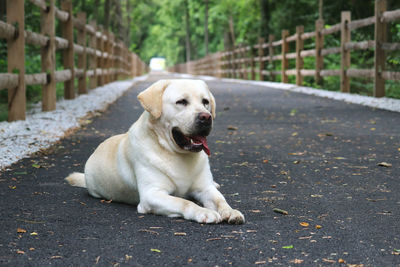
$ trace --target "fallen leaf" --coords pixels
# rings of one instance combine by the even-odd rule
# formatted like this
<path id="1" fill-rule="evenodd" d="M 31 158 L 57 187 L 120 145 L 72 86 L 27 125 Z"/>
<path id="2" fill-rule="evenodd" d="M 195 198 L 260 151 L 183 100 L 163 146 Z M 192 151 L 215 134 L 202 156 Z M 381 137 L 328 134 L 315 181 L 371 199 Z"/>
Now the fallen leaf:
<path id="1" fill-rule="evenodd" d="M 39 234 L 36 232 L 31 232 L 30 235 L 33 236 L 37 236 Z"/>
<path id="2" fill-rule="evenodd" d="M 293 260 L 291 260 L 290 263 L 299 264 L 303 263 L 304 261 L 305 260 L 295 259 Z"/>
<path id="3" fill-rule="evenodd" d="M 221 239 L 220 237 L 215 237 L 217 238 L 212 238 L 206 239 L 207 242 L 210 241 L 222 240 Z"/>
<path id="4" fill-rule="evenodd" d="M 15 186 L 9 186 L 9 188 L 14 190 L 18 187 Z"/>
<path id="5" fill-rule="evenodd" d="M 286 249 L 293 249 L 294 246 L 292 245 L 287 245 L 289 246 L 284 246 L 281 248 Z"/>
<path id="6" fill-rule="evenodd" d="M 25 254 L 25 252 L 21 250 L 17 250 L 17 254 Z"/>
<path id="7" fill-rule="evenodd" d="M 319 198 L 323 197 L 323 195 L 315 194 L 309 196 L 312 196 L 310 197 L 317 198 L 318 197 Z"/>
<path id="8" fill-rule="evenodd" d="M 336 263 L 336 261 L 334 260 L 323 258 L 322 260 L 325 262 L 332 263 Z"/>
<path id="9" fill-rule="evenodd" d="M 260 213 L 262 211 L 258 210 L 250 210 L 250 212 L 256 213 Z"/>
<path id="10" fill-rule="evenodd" d="M 188 235 L 184 232 L 175 232 L 174 235 L 177 236 L 185 236 Z"/>
<path id="11" fill-rule="evenodd" d="M 268 163 L 269 162 L 266 158 L 265 160 L 264 158 L 263 163 Z"/>
<path id="12" fill-rule="evenodd" d="M 152 247 L 151 251 L 154 252 L 161 253 L 161 250 L 157 249 L 153 249 Z"/>
<path id="13" fill-rule="evenodd" d="M 125 260 L 128 261 L 133 258 L 132 257 L 132 256 L 126 254 L 125 256 Z"/>
<path id="14" fill-rule="evenodd" d="M 288 153 L 288 155 L 292 155 L 301 156 L 305 154 L 307 152 L 305 151 L 303 152 L 298 152 Z"/>
<path id="15" fill-rule="evenodd" d="M 338 261 L 338 263 L 346 263 L 345 260 L 344 261 L 341 257 Z"/>
<path id="16" fill-rule="evenodd" d="M 292 136 L 297 136 L 298 134 L 298 132 L 294 132 L 293 134 L 292 132 Z"/>
<path id="17" fill-rule="evenodd" d="M 266 261 L 257 261 L 253 264 L 257 265 L 266 264 Z"/>
<path id="18" fill-rule="evenodd" d="M 316 225 L 315 228 L 317 229 L 321 229 L 323 227 L 320 225 Z"/>
<path id="19" fill-rule="evenodd" d="M 246 230 L 247 233 L 253 233 L 257 232 L 257 230 Z"/>
<path id="20" fill-rule="evenodd" d="M 27 231 L 26 230 L 21 228 L 17 228 L 17 233 L 26 233 Z"/>
<path id="21" fill-rule="evenodd" d="M 381 162 L 377 164 L 378 166 L 387 167 L 392 167 L 392 164 L 385 162 Z"/>
<path id="22" fill-rule="evenodd" d="M 237 127 L 230 125 L 226 128 L 229 130 L 235 131 L 238 130 L 238 127 Z"/>
<path id="23" fill-rule="evenodd" d="M 41 167 L 39 164 L 32 164 L 32 167 L 37 168 L 37 169 Z"/>
<path id="24" fill-rule="evenodd" d="M 51 256 L 50 259 L 60 259 L 63 257 L 59 255 L 54 255 L 56 256 Z"/>
<path id="25" fill-rule="evenodd" d="M 300 225 L 304 227 L 308 227 L 309 225 L 309 223 L 305 222 L 300 222 Z"/>
<path id="26" fill-rule="evenodd" d="M 288 212 L 285 210 L 280 209 L 276 208 L 274 208 L 273 211 L 280 214 L 287 215 L 288 215 Z"/>
<path id="27" fill-rule="evenodd" d="M 20 175 L 27 174 L 27 172 L 25 171 L 21 171 L 19 172 L 14 172 L 14 175 Z"/>
<path id="28" fill-rule="evenodd" d="M 347 158 L 343 157 L 336 157 L 333 159 L 341 160 L 345 160 Z"/>

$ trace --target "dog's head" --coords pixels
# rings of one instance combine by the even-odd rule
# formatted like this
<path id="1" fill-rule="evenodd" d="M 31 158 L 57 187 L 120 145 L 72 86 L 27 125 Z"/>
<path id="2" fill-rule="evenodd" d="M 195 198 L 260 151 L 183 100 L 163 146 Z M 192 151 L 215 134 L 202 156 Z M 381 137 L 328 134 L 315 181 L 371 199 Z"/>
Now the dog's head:
<path id="1" fill-rule="evenodd" d="M 210 133 L 215 115 L 215 100 L 204 81 L 198 80 L 160 80 L 139 94 L 138 98 L 143 108 L 151 114 L 150 122 L 157 135 L 161 144 L 177 152 L 199 152 L 203 150 L 210 156 L 210 151 L 208 147 L 206 138 Z"/>

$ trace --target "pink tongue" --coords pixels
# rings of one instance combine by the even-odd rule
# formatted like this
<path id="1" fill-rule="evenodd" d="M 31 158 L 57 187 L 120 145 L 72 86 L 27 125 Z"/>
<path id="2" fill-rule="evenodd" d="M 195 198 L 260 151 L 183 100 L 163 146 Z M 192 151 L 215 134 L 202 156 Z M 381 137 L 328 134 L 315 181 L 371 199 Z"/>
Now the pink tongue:
<path id="1" fill-rule="evenodd" d="M 197 136 L 193 138 L 192 139 L 197 142 L 201 142 L 203 146 L 203 149 L 208 156 L 210 156 L 210 150 L 208 146 L 206 137 L 201 136 Z"/>

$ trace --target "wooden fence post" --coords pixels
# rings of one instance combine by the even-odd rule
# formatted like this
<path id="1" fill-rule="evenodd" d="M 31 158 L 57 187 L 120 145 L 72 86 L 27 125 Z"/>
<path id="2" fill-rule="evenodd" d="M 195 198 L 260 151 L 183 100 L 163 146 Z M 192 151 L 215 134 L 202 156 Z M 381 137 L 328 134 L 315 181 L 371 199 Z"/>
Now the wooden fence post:
<path id="1" fill-rule="evenodd" d="M 7 52 L 8 72 L 11 73 L 19 74 L 18 85 L 17 87 L 8 89 L 8 121 L 23 120 L 25 119 L 26 107 L 26 98 L 25 94 L 26 90 L 25 81 L 25 48 L 24 25 L 24 0 L 7 0 L 6 7 L 7 5 L 7 22 L 16 26 L 18 30 L 18 34 L 15 38 L 7 40 Z"/>
<path id="2" fill-rule="evenodd" d="M 116 39 L 114 34 L 111 33 L 110 48 L 110 57 L 109 61 L 110 75 L 110 82 L 116 81 L 115 80 L 115 74 L 114 70 L 115 64 L 115 45 L 116 47 L 115 39 Z"/>
<path id="3" fill-rule="evenodd" d="M 132 76 L 134 77 L 138 76 L 136 74 L 137 65 L 136 58 L 136 54 L 134 53 L 132 53 Z"/>
<path id="4" fill-rule="evenodd" d="M 86 27 L 84 26 L 83 28 L 78 30 L 77 39 L 77 43 L 82 46 L 83 46 L 83 53 L 78 57 L 78 61 L 77 64 L 78 68 L 83 70 L 83 73 L 78 80 L 78 93 L 81 94 L 86 94 L 87 92 L 87 83 L 86 79 L 87 65 L 87 52 L 86 48 L 87 44 L 86 37 Z M 77 19 L 81 21 L 83 25 L 86 25 L 86 14 L 85 12 L 81 12 L 77 14 Z"/>
<path id="5" fill-rule="evenodd" d="M 258 41 L 259 46 L 258 50 L 259 64 L 259 80 L 262 81 L 264 80 L 263 72 L 264 68 L 264 63 L 263 59 L 264 55 L 264 50 L 262 46 L 264 44 L 265 40 L 264 38 L 260 37 Z"/>
<path id="6" fill-rule="evenodd" d="M 64 83 L 64 99 L 72 99 L 75 97 L 74 84 L 75 73 L 74 66 L 74 46 L 73 25 L 72 2 L 69 0 L 63 0 L 61 3 L 62 10 L 67 12 L 69 16 L 67 21 L 61 24 L 62 31 L 62 35 L 68 42 L 68 48 L 63 50 L 63 65 L 64 69 L 69 69 L 71 73 L 71 79 L 65 82 Z"/>
<path id="7" fill-rule="evenodd" d="M 234 78 L 234 58 L 235 60 L 234 55 L 234 49 L 230 49 L 228 50 L 230 54 L 229 55 L 229 78 Z"/>
<path id="8" fill-rule="evenodd" d="M 250 79 L 253 80 L 255 80 L 255 51 L 252 45 L 250 45 L 250 55 L 251 59 L 250 57 L 251 63 L 250 61 L 251 65 L 251 75 Z"/>
<path id="9" fill-rule="evenodd" d="M 315 34 L 316 32 L 315 41 L 315 81 L 318 85 L 322 85 L 322 77 L 320 74 L 323 69 L 323 57 L 321 53 L 324 43 L 324 37 L 321 32 L 324 28 L 324 22 L 322 19 L 318 19 L 315 23 Z"/>
<path id="10" fill-rule="evenodd" d="M 247 61 L 247 53 L 245 44 L 242 44 L 241 53 L 241 60 L 242 64 L 241 65 L 242 75 L 242 79 L 248 80 Z"/>
<path id="11" fill-rule="evenodd" d="M 49 38 L 48 44 L 41 48 L 41 64 L 42 72 L 47 73 L 47 84 L 42 85 L 42 110 L 45 111 L 56 110 L 56 85 L 55 76 L 56 62 L 55 55 L 56 57 L 55 34 L 55 0 L 48 0 L 48 9 L 45 11 L 41 10 L 41 33 Z"/>
<path id="12" fill-rule="evenodd" d="M 348 26 L 351 20 L 351 13 L 348 11 L 343 11 L 341 14 L 341 77 L 341 92 L 350 92 L 350 81 L 348 76 L 347 75 L 347 71 L 350 67 L 350 50 L 345 50 L 345 45 L 346 43 L 351 41 L 351 32 Z"/>
<path id="13" fill-rule="evenodd" d="M 296 29 L 296 85 L 297 85 L 301 86 L 303 83 L 303 77 L 301 74 L 301 70 L 303 69 L 304 65 L 304 61 L 302 57 L 301 56 L 301 52 L 304 48 L 304 42 L 301 37 L 301 36 L 304 32 L 304 26 L 297 26 Z"/>
<path id="14" fill-rule="evenodd" d="M 381 20 L 383 12 L 385 12 L 387 8 L 387 0 L 375 0 L 375 28 L 374 32 L 375 38 L 374 66 L 374 97 L 381 97 L 385 96 L 385 80 L 382 76 L 382 73 L 385 69 L 385 65 L 386 59 L 385 52 L 382 48 L 382 44 L 386 42 L 387 38 L 387 27 L 386 22 Z"/>
<path id="15" fill-rule="evenodd" d="M 97 69 L 96 71 L 97 65 L 97 39 L 96 34 L 97 30 L 96 23 L 93 19 L 90 23 L 90 25 L 94 28 L 94 32 L 90 37 L 90 46 L 94 51 L 90 57 L 89 58 L 89 68 L 94 71 L 92 76 L 90 76 L 89 82 L 91 90 L 92 89 L 97 87 Z"/>
<path id="16" fill-rule="evenodd" d="M 101 26 L 99 27 L 98 28 L 98 32 L 96 32 L 97 45 L 96 46 L 100 53 L 100 54 L 97 58 L 97 71 L 98 69 L 97 78 L 97 86 L 101 86 L 104 85 L 104 63 L 103 65 L 104 59 L 104 53 L 105 55 L 104 49 L 103 30 L 102 26 Z M 99 36 L 97 36 L 97 33 L 99 33 Z"/>
<path id="17" fill-rule="evenodd" d="M 104 48 L 105 56 L 103 59 L 104 77 L 103 75 L 104 83 L 105 84 L 106 84 L 110 82 L 109 79 L 109 66 L 110 48 L 110 37 L 111 37 L 109 32 L 108 29 L 105 33 L 106 39 L 104 44 Z"/>
<path id="18" fill-rule="evenodd" d="M 269 68 L 268 68 L 270 71 L 269 79 L 272 81 L 275 81 L 275 76 L 276 75 L 272 74 L 272 70 L 274 70 L 274 62 L 273 58 L 274 54 L 274 48 L 272 44 L 274 42 L 275 36 L 271 34 L 270 33 L 268 40 L 268 44 L 269 52 L 268 50 L 269 58 Z"/>
<path id="19" fill-rule="evenodd" d="M 118 81 L 117 80 L 119 79 L 119 72 L 121 68 L 121 63 L 120 59 L 122 59 L 121 53 L 121 49 L 120 48 L 122 45 L 122 41 L 120 41 L 116 43 L 115 48 L 115 55 L 116 57 L 114 63 L 115 71 L 115 75 L 114 80 Z M 130 62 L 130 57 L 128 57 L 126 58 L 127 62 Z"/>
<path id="20" fill-rule="evenodd" d="M 237 58 L 238 60 L 236 53 L 237 46 L 233 45 L 232 50 L 232 78 L 238 78 L 237 67 L 238 66 L 237 63 Z"/>
<path id="21" fill-rule="evenodd" d="M 289 31 L 287 30 L 282 30 L 282 43 L 281 50 L 282 54 L 281 67 L 281 82 L 283 83 L 287 83 L 288 81 L 288 76 L 286 73 L 286 69 L 288 68 L 289 64 L 289 62 L 287 58 L 286 57 L 287 52 L 289 52 L 289 46 L 287 41 L 286 39 L 288 35 L 289 37 Z"/>

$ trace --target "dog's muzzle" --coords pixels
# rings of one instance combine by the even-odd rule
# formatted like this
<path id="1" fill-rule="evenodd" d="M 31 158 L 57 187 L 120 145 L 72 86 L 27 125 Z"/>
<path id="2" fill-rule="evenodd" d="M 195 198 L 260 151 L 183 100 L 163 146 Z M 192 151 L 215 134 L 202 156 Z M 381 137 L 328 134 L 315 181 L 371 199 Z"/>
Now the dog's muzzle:
<path id="1" fill-rule="evenodd" d="M 177 127 L 172 128 L 172 135 L 175 142 L 181 149 L 188 151 L 195 152 L 199 152 L 204 150 L 207 155 L 210 155 L 210 150 L 209 150 L 206 137 L 208 136 L 211 131 L 212 127 L 212 118 L 210 114 L 203 112 L 197 115 L 195 122 L 194 132 L 186 135 Z"/>

